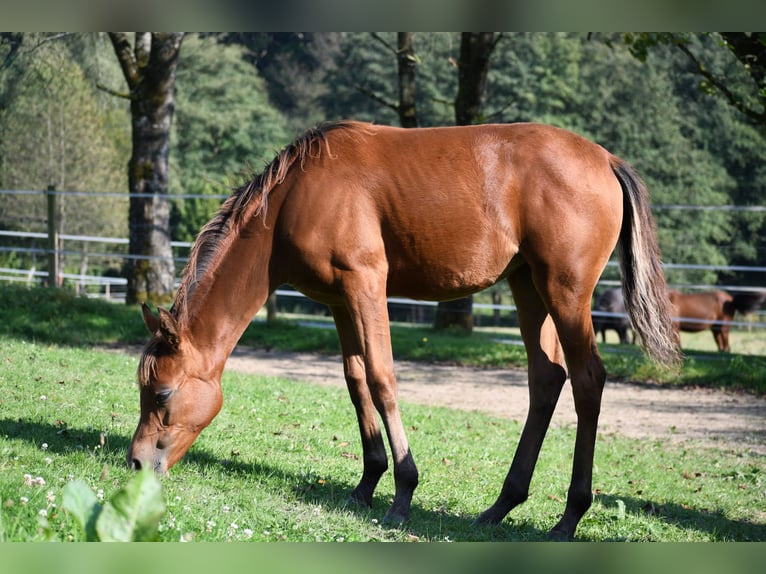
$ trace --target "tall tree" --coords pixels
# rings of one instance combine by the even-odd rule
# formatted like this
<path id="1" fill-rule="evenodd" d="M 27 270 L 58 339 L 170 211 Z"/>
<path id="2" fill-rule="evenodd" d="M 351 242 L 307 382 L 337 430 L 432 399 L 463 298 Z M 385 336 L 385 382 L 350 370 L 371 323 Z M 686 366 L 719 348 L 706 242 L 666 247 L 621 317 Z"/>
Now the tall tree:
<path id="1" fill-rule="evenodd" d="M 463 32 L 461 35 L 460 52 L 458 63 L 458 89 L 454 104 L 455 114 L 456 125 L 471 125 L 483 121 L 481 116 L 490 64 L 490 58 L 501 35 L 491 32 Z M 433 328 L 440 329 L 455 326 L 469 332 L 473 329 L 473 295 L 455 300 L 438 303 Z"/>
<path id="2" fill-rule="evenodd" d="M 174 86 L 177 61 L 184 33 L 136 33 L 133 45 L 125 33 L 110 33 L 110 37 L 129 89 L 132 135 L 132 151 L 128 166 L 129 187 L 131 194 L 129 212 L 129 256 L 126 266 L 128 282 L 127 303 L 150 301 L 156 304 L 171 301 L 173 294 L 175 277 L 170 235 L 168 189 L 168 161 L 171 125 L 174 111 Z"/>

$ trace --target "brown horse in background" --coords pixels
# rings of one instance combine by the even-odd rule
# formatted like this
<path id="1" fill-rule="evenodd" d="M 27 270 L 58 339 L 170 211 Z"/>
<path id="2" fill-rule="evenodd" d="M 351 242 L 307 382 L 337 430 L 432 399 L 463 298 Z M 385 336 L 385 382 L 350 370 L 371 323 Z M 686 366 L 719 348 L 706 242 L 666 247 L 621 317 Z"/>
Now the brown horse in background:
<path id="1" fill-rule="evenodd" d="M 674 326 L 678 331 L 691 332 L 700 332 L 710 328 L 719 351 L 730 352 L 729 337 L 731 325 L 736 309 L 734 298 L 731 294 L 721 290 L 717 290 L 685 294 L 671 289 L 669 297 L 673 307 Z"/>
<path id="2" fill-rule="evenodd" d="M 496 524 L 527 497 L 532 474 L 561 390 L 569 372 L 578 420 L 571 481 L 564 515 L 551 531 L 551 537 L 570 539 L 592 500 L 592 466 L 605 371 L 597 350 L 590 314 L 591 297 L 598 279 L 619 240 L 626 305 L 647 352 L 660 362 L 676 363 L 678 353 L 646 188 L 629 166 L 601 147 L 565 130 L 534 124 L 408 129 L 342 122 L 310 130 L 284 149 L 260 175 L 234 192 L 198 236 L 172 309 L 155 316 L 144 306 L 144 319 L 153 336 L 141 356 L 139 371 L 141 416 L 126 458 L 133 468 L 147 466 L 165 474 L 182 456 L 222 407 L 221 375 L 229 355 L 252 318 L 278 286 L 287 284 L 331 308 L 339 336 L 348 390 L 358 418 L 363 454 L 363 474 L 349 500 L 368 506 L 388 461 L 378 416 L 382 419 L 394 464 L 395 497 L 385 519 L 397 523 L 408 520 L 418 474 L 399 411 L 387 311 L 388 294 L 435 301 L 460 298 L 506 279 L 511 287 L 528 356 L 530 402 L 528 416 L 516 453 L 496 503 L 478 517 L 478 524 Z"/>

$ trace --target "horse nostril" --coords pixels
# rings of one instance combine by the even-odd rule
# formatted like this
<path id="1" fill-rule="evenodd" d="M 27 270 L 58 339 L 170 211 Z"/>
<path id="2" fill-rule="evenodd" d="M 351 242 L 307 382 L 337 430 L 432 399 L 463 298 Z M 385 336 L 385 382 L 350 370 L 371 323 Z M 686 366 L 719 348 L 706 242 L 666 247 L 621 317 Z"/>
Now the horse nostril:
<path id="1" fill-rule="evenodd" d="M 142 465 L 140 460 L 139 459 L 133 458 L 130 463 L 130 467 L 132 470 L 139 471 L 142 469 Z"/>

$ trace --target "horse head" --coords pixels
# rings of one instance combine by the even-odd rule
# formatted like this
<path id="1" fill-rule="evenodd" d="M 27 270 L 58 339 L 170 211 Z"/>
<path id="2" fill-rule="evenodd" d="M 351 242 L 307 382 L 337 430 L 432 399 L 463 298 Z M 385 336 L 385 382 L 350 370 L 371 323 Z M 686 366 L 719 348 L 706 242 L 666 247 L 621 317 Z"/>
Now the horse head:
<path id="1" fill-rule="evenodd" d="M 140 390 L 140 419 L 127 453 L 127 464 L 137 470 L 149 464 L 157 473 L 164 474 L 183 456 L 200 433 L 220 411 L 222 400 L 219 369 L 212 369 L 179 326 L 173 314 L 160 307 L 156 317 L 144 303 L 142 310 L 145 324 L 153 336 L 145 348 L 140 361 L 138 375 Z"/>

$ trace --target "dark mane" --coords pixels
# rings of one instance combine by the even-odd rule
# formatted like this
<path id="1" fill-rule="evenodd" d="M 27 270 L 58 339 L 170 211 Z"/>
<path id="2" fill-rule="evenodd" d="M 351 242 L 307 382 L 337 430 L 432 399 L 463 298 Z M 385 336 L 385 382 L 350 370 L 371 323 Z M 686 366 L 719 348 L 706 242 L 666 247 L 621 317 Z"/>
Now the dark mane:
<path id="1" fill-rule="evenodd" d="M 303 168 L 306 158 L 320 158 L 323 145 L 330 151 L 327 134 L 338 129 L 350 129 L 360 124 L 349 121 L 341 121 L 321 125 L 308 130 L 280 151 L 261 173 L 254 176 L 249 181 L 233 191 L 232 195 L 224 201 L 216 215 L 202 228 L 197 237 L 188 262 L 173 307 L 173 312 L 176 318 L 185 317 L 187 301 L 201 278 L 217 259 L 225 239 L 235 233 L 244 222 L 256 215 L 265 218 L 268 207 L 268 195 L 273 188 L 283 182 L 291 168 L 297 163 Z"/>

